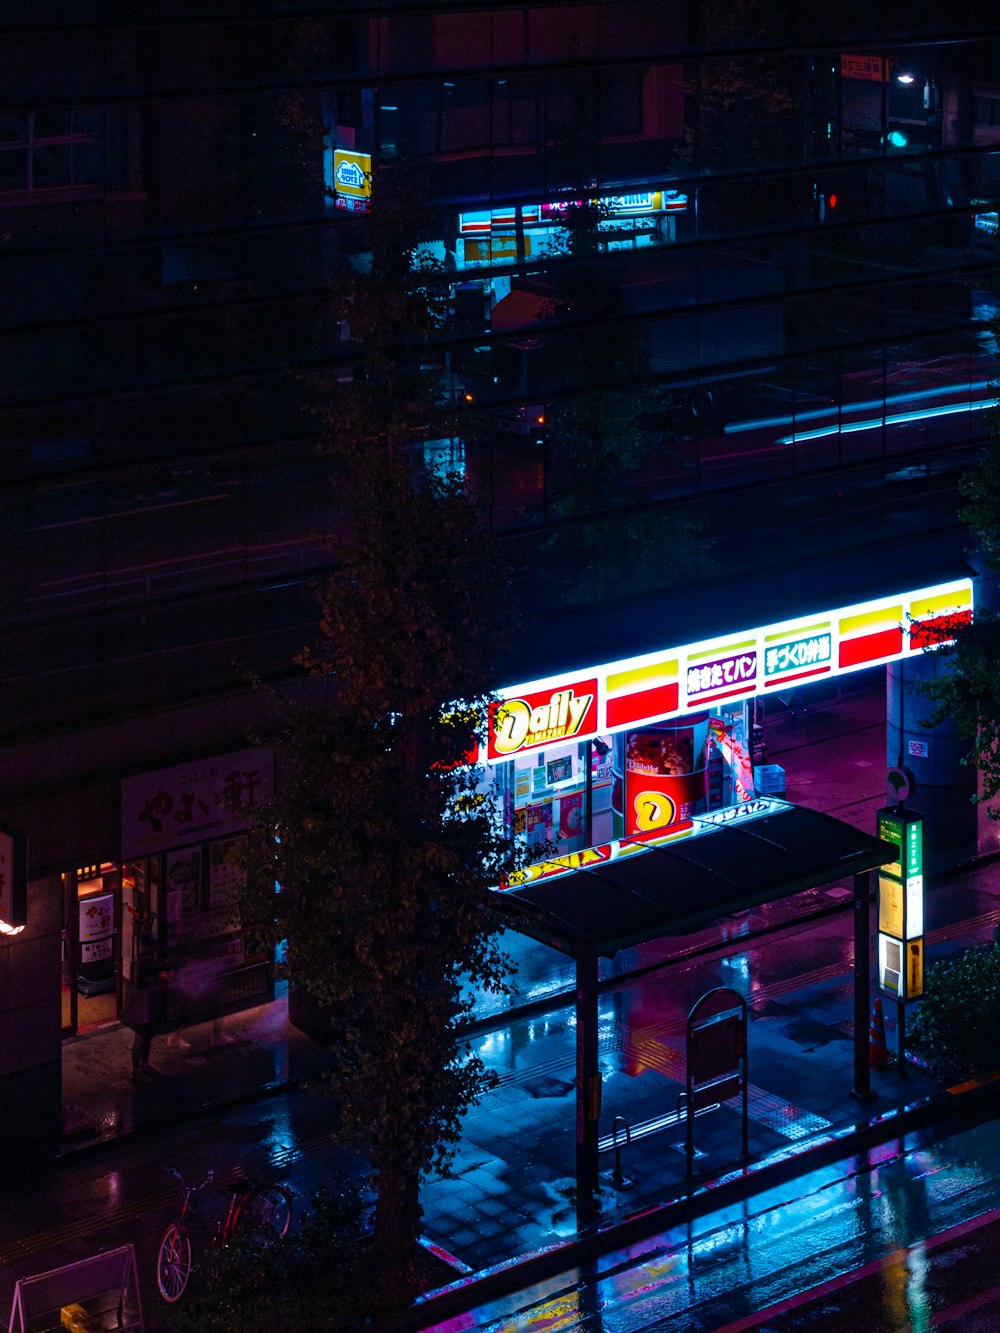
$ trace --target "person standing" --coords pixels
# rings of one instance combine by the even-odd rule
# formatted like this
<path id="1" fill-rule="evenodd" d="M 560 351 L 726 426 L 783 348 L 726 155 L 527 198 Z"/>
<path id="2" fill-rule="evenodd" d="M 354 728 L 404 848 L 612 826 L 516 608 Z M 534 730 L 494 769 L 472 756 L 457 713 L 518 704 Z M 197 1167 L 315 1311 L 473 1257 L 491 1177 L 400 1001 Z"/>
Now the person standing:
<path id="1" fill-rule="evenodd" d="M 123 1018 L 124 1023 L 134 1032 L 131 1054 L 131 1080 L 135 1083 L 147 1083 L 161 1073 L 150 1064 L 152 1040 L 159 1029 L 165 980 L 158 971 L 154 962 L 140 959 L 136 962 L 129 999 Z"/>

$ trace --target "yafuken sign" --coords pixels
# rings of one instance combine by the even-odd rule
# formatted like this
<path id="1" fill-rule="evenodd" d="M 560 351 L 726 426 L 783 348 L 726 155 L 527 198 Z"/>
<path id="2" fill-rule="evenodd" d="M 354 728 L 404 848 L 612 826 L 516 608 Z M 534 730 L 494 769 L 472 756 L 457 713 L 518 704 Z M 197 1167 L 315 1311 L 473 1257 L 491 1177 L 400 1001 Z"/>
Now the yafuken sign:
<path id="1" fill-rule="evenodd" d="M 500 702 L 492 707 L 484 761 L 496 764 L 521 753 L 565 741 L 579 740 L 668 719 L 717 703 L 748 698 L 921 654 L 927 648 L 948 642 L 954 625 L 972 619 L 973 595 L 971 579 L 961 579 L 831 610 L 825 610 L 736 633 L 660 650 L 502 689 Z"/>

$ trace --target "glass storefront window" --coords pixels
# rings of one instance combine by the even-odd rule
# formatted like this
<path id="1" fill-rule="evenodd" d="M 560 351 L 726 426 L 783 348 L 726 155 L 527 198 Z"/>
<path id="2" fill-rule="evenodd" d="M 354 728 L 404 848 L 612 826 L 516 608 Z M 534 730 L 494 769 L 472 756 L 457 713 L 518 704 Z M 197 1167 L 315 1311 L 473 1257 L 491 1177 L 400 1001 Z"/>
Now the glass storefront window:
<path id="1" fill-rule="evenodd" d="M 749 740 L 752 702 L 738 701 L 660 724 L 631 729 L 581 742 L 566 743 L 523 754 L 490 769 L 487 780 L 502 789 L 508 829 L 518 851 L 533 861 L 568 855 L 619 838 L 634 837 L 688 822 L 693 816 L 738 803 L 754 794 Z"/>

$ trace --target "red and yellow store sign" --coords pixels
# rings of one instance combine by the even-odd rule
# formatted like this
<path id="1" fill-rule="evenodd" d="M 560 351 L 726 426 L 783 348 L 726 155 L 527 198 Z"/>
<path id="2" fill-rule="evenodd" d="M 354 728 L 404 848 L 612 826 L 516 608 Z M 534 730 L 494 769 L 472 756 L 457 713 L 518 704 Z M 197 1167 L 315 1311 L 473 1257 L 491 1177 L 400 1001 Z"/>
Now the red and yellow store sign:
<path id="1" fill-rule="evenodd" d="M 520 752 L 574 739 L 582 740 L 631 727 L 643 727 L 730 701 L 748 698 L 918 655 L 952 640 L 957 627 L 969 622 L 973 614 L 973 586 L 968 577 L 833 609 L 818 608 L 810 614 L 685 645 L 664 646 L 652 652 L 591 667 L 587 678 L 570 682 L 558 676 L 501 691 L 502 699 L 492 710 L 486 762 L 500 762 Z M 646 824 L 668 823 L 666 803 L 653 814 L 654 797 L 648 796 Z"/>
<path id="2" fill-rule="evenodd" d="M 491 709 L 487 758 L 492 761 L 508 758 L 517 753 L 596 734 L 598 685 L 595 677 L 506 699 Z"/>

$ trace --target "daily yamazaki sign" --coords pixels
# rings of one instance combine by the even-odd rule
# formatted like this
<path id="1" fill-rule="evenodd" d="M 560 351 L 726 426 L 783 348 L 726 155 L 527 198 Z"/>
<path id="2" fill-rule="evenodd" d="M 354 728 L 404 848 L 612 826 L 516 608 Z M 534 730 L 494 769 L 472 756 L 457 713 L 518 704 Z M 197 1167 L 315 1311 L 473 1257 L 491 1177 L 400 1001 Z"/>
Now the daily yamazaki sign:
<path id="1" fill-rule="evenodd" d="M 491 710 L 489 737 L 489 758 L 494 761 L 508 758 L 520 751 L 533 749 L 597 733 L 597 679 L 584 679 L 550 690 L 534 691 L 508 698 Z"/>
<path id="2" fill-rule="evenodd" d="M 522 752 L 656 722 L 702 709 L 708 705 L 750 698 L 905 658 L 950 641 L 955 626 L 971 619 L 973 608 L 972 580 L 961 579 L 697 642 L 599 665 L 570 676 L 555 676 L 500 690 L 501 700 L 491 711 L 485 760 L 497 764 Z"/>

